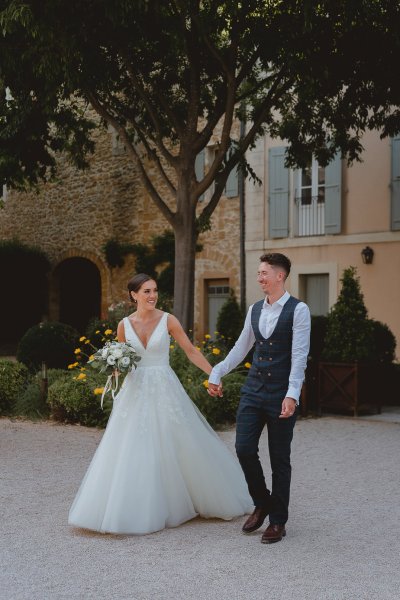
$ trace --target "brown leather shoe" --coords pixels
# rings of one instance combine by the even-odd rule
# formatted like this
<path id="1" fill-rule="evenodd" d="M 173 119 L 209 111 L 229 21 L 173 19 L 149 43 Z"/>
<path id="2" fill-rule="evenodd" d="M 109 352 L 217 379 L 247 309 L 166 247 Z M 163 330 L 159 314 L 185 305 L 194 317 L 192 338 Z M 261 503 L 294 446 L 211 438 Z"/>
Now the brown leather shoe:
<path id="1" fill-rule="evenodd" d="M 273 543 L 281 541 L 286 534 L 285 526 L 278 524 L 270 524 L 262 535 L 261 542 L 265 544 Z"/>
<path id="2" fill-rule="evenodd" d="M 245 533 L 249 533 L 253 532 L 262 526 L 267 515 L 268 515 L 269 511 L 267 508 L 261 507 L 257 507 L 253 512 L 242 527 L 242 531 Z"/>

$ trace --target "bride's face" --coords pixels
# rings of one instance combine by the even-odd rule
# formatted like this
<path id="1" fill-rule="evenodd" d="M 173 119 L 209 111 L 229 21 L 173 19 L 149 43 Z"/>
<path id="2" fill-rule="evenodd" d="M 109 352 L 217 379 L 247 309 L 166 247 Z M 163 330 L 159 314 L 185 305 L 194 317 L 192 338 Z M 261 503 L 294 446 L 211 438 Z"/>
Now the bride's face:
<path id="1" fill-rule="evenodd" d="M 155 308 L 157 302 L 158 296 L 157 284 L 153 279 L 148 281 L 144 282 L 140 288 L 137 292 L 133 292 L 133 298 L 136 300 L 138 309 L 147 310 L 151 310 Z"/>

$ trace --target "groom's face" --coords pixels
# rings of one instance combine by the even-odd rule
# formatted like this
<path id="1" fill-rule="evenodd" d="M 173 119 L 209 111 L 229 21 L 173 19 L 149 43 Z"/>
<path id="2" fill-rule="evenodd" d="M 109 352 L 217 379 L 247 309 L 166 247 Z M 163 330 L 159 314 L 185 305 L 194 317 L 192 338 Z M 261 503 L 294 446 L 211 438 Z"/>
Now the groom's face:
<path id="1" fill-rule="evenodd" d="M 281 288 L 284 277 L 284 273 L 277 268 L 272 266 L 265 262 L 261 262 L 257 275 L 257 280 L 262 290 L 265 295 L 271 295 L 276 291 Z"/>

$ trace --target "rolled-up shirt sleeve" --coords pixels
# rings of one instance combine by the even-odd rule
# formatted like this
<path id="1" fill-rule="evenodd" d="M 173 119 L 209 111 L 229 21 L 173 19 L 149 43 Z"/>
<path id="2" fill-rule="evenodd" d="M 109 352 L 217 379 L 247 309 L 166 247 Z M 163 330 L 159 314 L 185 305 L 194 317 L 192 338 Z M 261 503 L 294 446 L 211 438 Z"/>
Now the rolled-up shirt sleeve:
<path id="1" fill-rule="evenodd" d="M 234 346 L 223 361 L 222 361 L 215 366 L 209 376 L 209 382 L 218 385 L 220 382 L 222 377 L 227 374 L 243 361 L 255 342 L 255 338 L 251 323 L 251 316 L 252 306 L 248 309 L 243 329 L 239 337 Z"/>
<path id="2" fill-rule="evenodd" d="M 307 365 L 307 359 L 309 352 L 310 338 L 311 320 L 309 308 L 305 303 L 299 303 L 295 309 L 293 319 L 293 334 L 292 345 L 291 368 L 289 379 L 289 386 L 286 396 L 294 399 L 298 404 L 304 377 L 305 369 Z"/>

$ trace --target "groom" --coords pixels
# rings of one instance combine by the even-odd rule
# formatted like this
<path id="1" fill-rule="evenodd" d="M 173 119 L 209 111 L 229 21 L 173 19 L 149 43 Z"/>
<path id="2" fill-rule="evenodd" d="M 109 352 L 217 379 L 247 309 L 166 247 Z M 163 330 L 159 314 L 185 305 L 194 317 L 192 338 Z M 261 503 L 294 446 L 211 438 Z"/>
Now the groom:
<path id="1" fill-rule="evenodd" d="M 237 416 L 236 435 L 236 452 L 244 473 L 255 507 L 253 514 L 246 521 L 242 529 L 244 533 L 250 533 L 261 527 L 268 514 L 269 525 L 262 535 L 261 543 L 272 543 L 280 541 L 286 534 L 285 525 L 288 519 L 288 511 L 291 474 L 290 453 L 297 408 L 304 376 L 309 348 L 310 326 L 310 313 L 307 305 L 291 296 L 284 288 L 291 266 L 289 258 L 279 252 L 261 255 L 257 280 L 266 299 L 257 302 L 249 308 L 243 329 L 235 345 L 224 360 L 214 367 L 209 377 L 209 393 L 213 396 L 222 396 L 221 378 L 237 366 L 255 344 L 253 362 L 242 390 Z M 272 471 L 272 494 L 267 488 L 258 454 L 258 443 L 265 424 L 267 426 L 270 463 Z"/>

